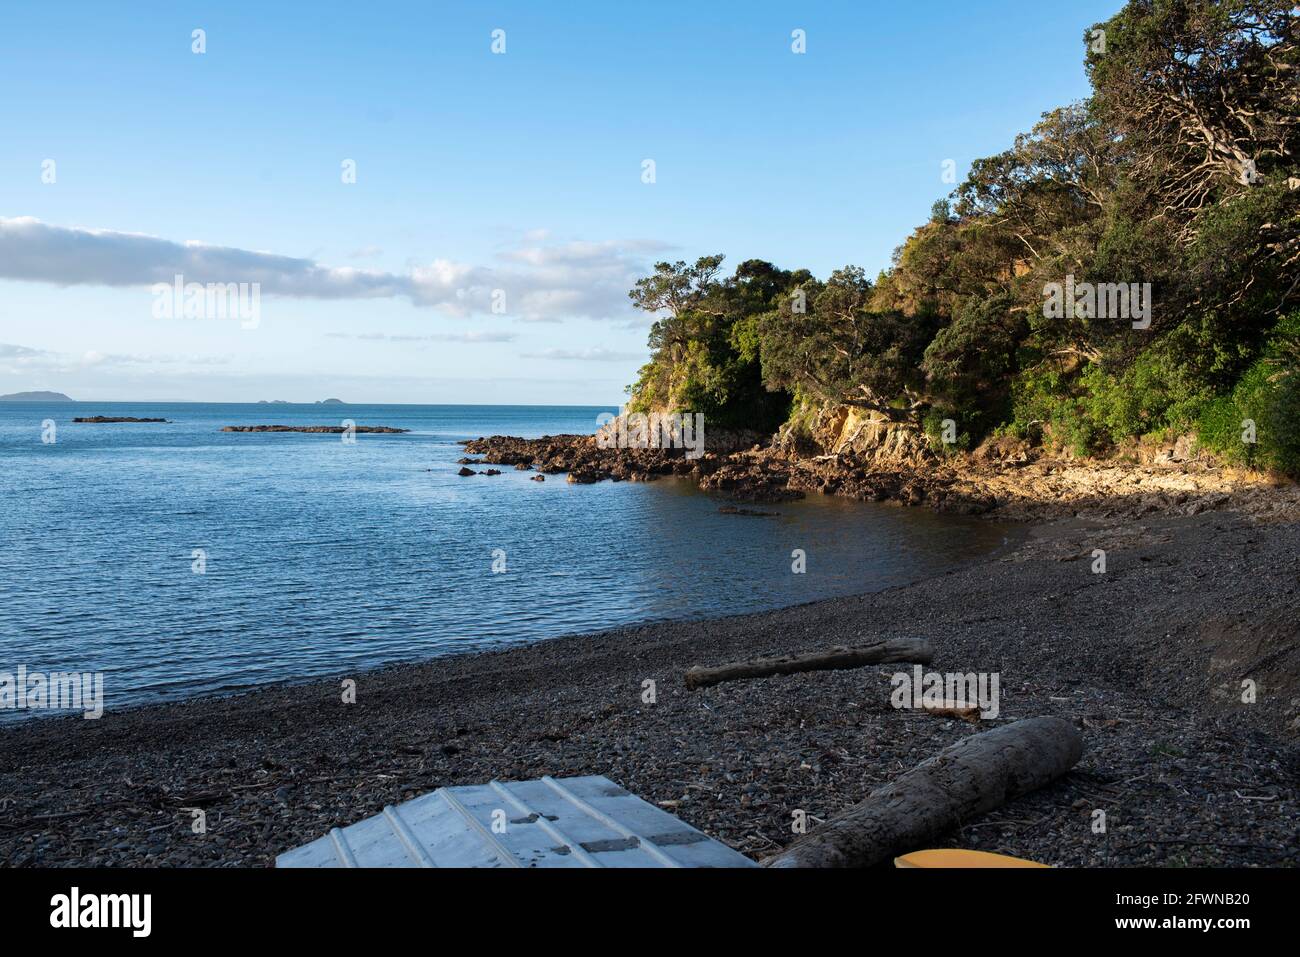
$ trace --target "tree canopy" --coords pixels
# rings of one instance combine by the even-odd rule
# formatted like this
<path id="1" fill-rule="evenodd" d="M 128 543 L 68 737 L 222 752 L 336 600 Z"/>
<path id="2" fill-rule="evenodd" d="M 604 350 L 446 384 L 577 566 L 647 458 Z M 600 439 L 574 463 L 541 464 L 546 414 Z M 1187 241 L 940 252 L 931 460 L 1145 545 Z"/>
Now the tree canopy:
<path id="1" fill-rule="evenodd" d="M 652 358 L 630 390 L 636 408 L 707 412 L 721 424 L 773 430 L 797 403 L 864 407 L 919 428 L 941 416 L 954 418 L 972 438 L 1004 431 L 1096 454 L 1132 438 L 1173 428 L 1196 430 L 1203 442 L 1231 458 L 1286 468 L 1300 461 L 1300 378 L 1300 138 L 1300 16 L 1292 0 L 1131 0 L 1115 16 L 1083 33 L 1083 54 L 1093 89 L 1090 98 L 1047 113 L 1003 153 L 974 162 L 967 177 L 898 248 L 888 269 L 873 280 L 851 264 L 823 279 L 751 259 L 724 277 L 721 255 L 660 265 L 630 293 L 636 305 L 658 316 L 650 335 Z M 1052 289 L 1094 296 L 1054 311 L 1043 306 Z M 1262 437 L 1242 444 L 1226 424 L 1254 420 Z M 1127 306 L 1150 305 L 1149 322 L 1131 322 Z"/>

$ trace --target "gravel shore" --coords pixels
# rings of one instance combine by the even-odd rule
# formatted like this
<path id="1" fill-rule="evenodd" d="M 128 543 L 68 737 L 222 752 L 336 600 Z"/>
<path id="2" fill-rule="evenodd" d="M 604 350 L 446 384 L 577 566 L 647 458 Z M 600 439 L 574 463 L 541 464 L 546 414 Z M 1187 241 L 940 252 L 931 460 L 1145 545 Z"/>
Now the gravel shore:
<path id="1" fill-rule="evenodd" d="M 748 855 L 761 859 L 793 841 L 792 811 L 804 810 L 815 825 L 976 728 L 959 721 L 891 708 L 889 666 L 769 678 L 686 692 L 682 674 L 690 666 L 888 638 L 925 637 L 936 647 L 933 671 L 1000 673 L 1001 721 L 1050 713 L 1078 722 L 1084 734 L 1084 758 L 1064 780 L 960 827 L 939 844 L 1004 852 L 1062 866 L 1294 865 L 1300 863 L 1297 729 L 1300 725 L 1300 524 L 1260 524 L 1232 512 L 1196 516 L 1060 522 L 1036 527 L 1021 547 L 940 577 L 886 592 L 719 620 L 654 624 L 241 694 L 106 713 L 101 720 L 40 719 L 0 728 L 0 861 L 7 865 L 147 865 L 268 866 L 276 854 L 438 786 L 553 775 L 602 774 Z M 356 679 L 356 704 L 342 703 L 340 681 Z M 1093 549 L 1107 550 L 1107 571 L 1093 574 Z M 1241 703 L 1244 679 L 1257 683 L 1257 703 Z M 206 815 L 206 834 L 191 832 L 196 807 Z M 655 681 L 656 703 L 642 702 L 645 680 Z M 1106 833 L 1092 831 L 1096 810 L 1106 811 Z"/>

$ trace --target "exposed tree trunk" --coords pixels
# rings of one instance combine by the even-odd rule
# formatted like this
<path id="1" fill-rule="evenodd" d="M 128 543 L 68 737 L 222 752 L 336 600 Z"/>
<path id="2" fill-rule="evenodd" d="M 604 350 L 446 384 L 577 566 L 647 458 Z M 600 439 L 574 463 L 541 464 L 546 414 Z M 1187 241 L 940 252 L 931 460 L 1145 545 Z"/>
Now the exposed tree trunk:
<path id="1" fill-rule="evenodd" d="M 716 667 L 693 667 L 687 671 L 685 679 L 687 689 L 694 690 L 732 680 L 757 678 L 780 674 L 788 674 L 811 671 L 850 669 L 883 662 L 930 663 L 933 655 L 930 644 L 922 639 L 900 639 L 880 642 L 864 646 L 852 647 L 838 646 L 827 651 L 804 655 L 754 659 Z"/>
<path id="2" fill-rule="evenodd" d="M 896 855 L 922 849 L 949 829 L 1063 776 L 1078 762 L 1082 752 L 1082 735 L 1073 724 L 1057 717 L 1037 717 L 970 736 L 940 752 L 890 784 L 875 791 L 862 802 L 837 815 L 770 860 L 766 866 L 788 868 L 868 867 L 887 861 Z"/>

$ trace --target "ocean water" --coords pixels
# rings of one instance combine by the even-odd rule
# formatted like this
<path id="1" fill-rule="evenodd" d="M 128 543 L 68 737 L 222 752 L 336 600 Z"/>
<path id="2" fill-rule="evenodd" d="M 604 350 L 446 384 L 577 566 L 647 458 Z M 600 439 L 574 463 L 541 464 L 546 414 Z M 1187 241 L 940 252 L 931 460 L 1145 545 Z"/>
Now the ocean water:
<path id="1" fill-rule="evenodd" d="M 702 493 L 684 480 L 570 486 L 560 474 L 541 484 L 508 467 L 497 477 L 458 477 L 459 440 L 497 433 L 527 436 L 594 431 L 601 408 L 541 407 L 102 403 L 0 403 L 0 670 L 103 672 L 107 707 L 211 693 L 308 676 L 352 676 L 362 669 L 645 621 L 748 612 L 890 587 L 934 574 L 995 549 L 1014 532 L 986 521 L 824 497 L 772 506 L 776 518 L 731 517 L 717 511 L 727 500 Z M 349 445 L 333 434 L 222 434 L 224 424 L 339 424 L 343 421 L 409 428 L 409 435 L 360 435 Z M 72 424 L 72 417 L 98 414 L 169 418 L 171 424 Z M 806 574 L 791 573 L 794 549 L 806 552 Z M 42 442 L 44 421 L 55 422 L 54 442 Z M 493 573 L 495 550 L 504 551 L 505 572 Z M 206 555 L 202 574 L 195 571 L 195 549 Z M 38 713 L 7 710 L 0 720 Z"/>

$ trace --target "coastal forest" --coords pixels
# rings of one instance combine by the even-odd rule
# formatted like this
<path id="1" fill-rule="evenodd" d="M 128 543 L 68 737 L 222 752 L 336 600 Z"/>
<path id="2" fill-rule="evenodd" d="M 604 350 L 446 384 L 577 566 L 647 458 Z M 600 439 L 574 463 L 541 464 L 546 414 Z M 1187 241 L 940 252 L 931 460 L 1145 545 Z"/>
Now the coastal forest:
<path id="1" fill-rule="evenodd" d="M 874 278 L 851 264 L 824 278 L 754 259 L 726 271 L 722 254 L 658 265 L 629 293 L 635 305 L 657 316 L 649 335 L 651 358 L 629 389 L 629 411 L 703 412 L 712 426 L 807 436 L 818 410 L 848 406 L 915 432 L 939 452 L 970 449 L 987 439 L 1008 436 L 1079 456 L 1111 456 L 1155 436 L 1194 434 L 1198 446 L 1231 463 L 1300 476 L 1300 11 L 1292 0 L 1131 0 L 1115 16 L 1084 31 L 1082 47 L 1092 95 L 1046 114 L 1004 152 L 974 162 L 967 177 L 895 251 L 891 265 Z M 955 436 L 940 437 L 944 421 L 956 424 Z"/>

